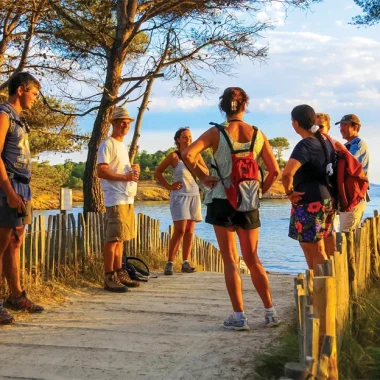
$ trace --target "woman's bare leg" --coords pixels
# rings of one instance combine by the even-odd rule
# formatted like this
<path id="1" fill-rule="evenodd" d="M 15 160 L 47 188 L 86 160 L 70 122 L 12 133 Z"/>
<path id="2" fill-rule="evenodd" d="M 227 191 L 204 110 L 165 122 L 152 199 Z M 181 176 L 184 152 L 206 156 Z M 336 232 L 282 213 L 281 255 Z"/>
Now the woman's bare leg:
<path id="1" fill-rule="evenodd" d="M 273 307 L 269 281 L 266 271 L 262 265 L 257 253 L 258 248 L 259 228 L 249 230 L 245 230 L 239 227 L 238 226 L 237 231 L 239 239 L 243 258 L 250 272 L 252 282 L 259 295 L 263 302 L 265 308 L 269 308 Z"/>
<path id="2" fill-rule="evenodd" d="M 224 264 L 224 272 L 226 285 L 231 301 L 234 312 L 244 312 L 244 306 L 242 294 L 242 283 L 238 265 L 238 254 L 236 244 L 236 233 L 234 227 L 226 227 L 214 226 L 214 229 Z"/>
<path id="3" fill-rule="evenodd" d="M 180 221 L 174 221 L 174 230 L 169 245 L 169 250 L 168 261 L 169 261 L 173 262 L 178 252 L 183 236 L 184 236 L 187 222 L 187 220 L 182 220 Z"/>
<path id="4" fill-rule="evenodd" d="M 182 253 L 183 261 L 191 259 L 190 258 L 193 241 L 195 222 L 194 220 L 187 220 L 184 236 L 183 234 L 183 240 Z"/>

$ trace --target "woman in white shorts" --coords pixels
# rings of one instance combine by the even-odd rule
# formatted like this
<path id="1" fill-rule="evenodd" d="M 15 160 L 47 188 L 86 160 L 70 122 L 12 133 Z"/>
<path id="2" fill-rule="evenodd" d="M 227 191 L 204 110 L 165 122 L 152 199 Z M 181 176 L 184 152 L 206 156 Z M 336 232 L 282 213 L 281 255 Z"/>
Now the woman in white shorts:
<path id="1" fill-rule="evenodd" d="M 189 128 L 185 127 L 178 130 L 175 134 L 174 139 L 177 149 L 176 151 L 169 154 L 155 170 L 155 176 L 159 183 L 167 189 L 171 191 L 170 196 L 170 209 L 174 225 L 174 231 L 169 244 L 169 254 L 168 261 L 165 267 L 164 275 L 173 275 L 173 261 L 183 240 L 182 251 L 183 260 L 182 269 L 182 273 L 191 273 L 195 271 L 195 268 L 191 266 L 189 260 L 191 252 L 195 223 L 202 221 L 201 206 L 201 202 L 199 192 L 199 188 L 192 174 L 182 160 L 181 152 L 192 143 L 192 137 Z M 163 173 L 170 165 L 173 169 L 173 183 L 169 184 L 164 177 Z M 206 175 L 208 175 L 208 169 L 200 154 L 197 159 L 197 164 Z"/>

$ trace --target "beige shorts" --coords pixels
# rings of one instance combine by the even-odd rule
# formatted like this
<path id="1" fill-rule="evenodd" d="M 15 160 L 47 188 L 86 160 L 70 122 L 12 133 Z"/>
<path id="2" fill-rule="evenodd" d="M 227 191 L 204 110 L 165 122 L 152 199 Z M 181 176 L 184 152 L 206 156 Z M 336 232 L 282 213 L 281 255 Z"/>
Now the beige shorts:
<path id="1" fill-rule="evenodd" d="M 340 232 L 347 232 L 353 230 L 354 230 L 359 227 L 362 220 L 365 209 L 367 203 L 364 199 L 355 207 L 350 211 L 348 212 L 340 212 L 339 215 L 340 228 Z"/>
<path id="2" fill-rule="evenodd" d="M 127 241 L 133 239 L 135 236 L 135 223 L 134 204 L 124 204 L 110 207 L 106 207 L 106 242 L 119 241 Z"/>

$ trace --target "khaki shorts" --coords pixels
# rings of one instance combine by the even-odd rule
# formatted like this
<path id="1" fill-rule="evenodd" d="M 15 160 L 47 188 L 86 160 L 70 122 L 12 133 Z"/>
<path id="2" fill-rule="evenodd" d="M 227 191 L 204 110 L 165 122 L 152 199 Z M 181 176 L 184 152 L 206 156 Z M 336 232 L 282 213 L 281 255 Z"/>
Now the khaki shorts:
<path id="1" fill-rule="evenodd" d="M 354 230 L 359 227 L 362 220 L 365 209 L 367 202 L 363 199 L 358 205 L 354 207 L 351 211 L 347 212 L 340 212 L 339 214 L 340 228 L 340 232 L 347 232 L 353 230 Z"/>
<path id="2" fill-rule="evenodd" d="M 3 197 L 0 197 L 0 228 L 9 228 L 20 227 L 24 225 L 32 224 L 33 214 L 32 206 L 30 201 L 26 202 L 26 210 L 27 216 L 23 217 L 18 217 L 17 210 L 12 208 L 8 205 L 7 198 Z"/>
<path id="3" fill-rule="evenodd" d="M 133 239 L 135 236 L 135 223 L 134 204 L 124 204 L 110 207 L 106 207 L 106 242 L 119 241 L 127 241 Z"/>

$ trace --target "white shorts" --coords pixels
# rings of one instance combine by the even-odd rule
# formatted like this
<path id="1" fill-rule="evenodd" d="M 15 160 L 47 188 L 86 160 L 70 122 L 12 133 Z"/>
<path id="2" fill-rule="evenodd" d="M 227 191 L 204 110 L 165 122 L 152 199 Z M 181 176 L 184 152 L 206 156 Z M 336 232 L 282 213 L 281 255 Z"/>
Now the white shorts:
<path id="1" fill-rule="evenodd" d="M 170 209 L 173 221 L 188 220 L 193 220 L 197 222 L 202 221 L 201 206 L 201 201 L 199 195 L 190 196 L 178 195 L 172 195 L 170 199 Z"/>
<path id="2" fill-rule="evenodd" d="M 340 228 L 340 232 L 347 232 L 353 230 L 354 230 L 359 227 L 362 220 L 365 209 L 367 202 L 363 199 L 358 205 L 354 207 L 351 211 L 347 212 L 340 212 L 339 214 Z"/>

